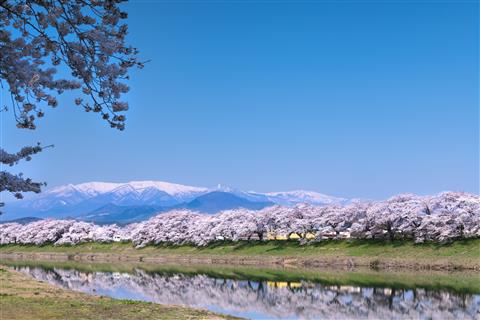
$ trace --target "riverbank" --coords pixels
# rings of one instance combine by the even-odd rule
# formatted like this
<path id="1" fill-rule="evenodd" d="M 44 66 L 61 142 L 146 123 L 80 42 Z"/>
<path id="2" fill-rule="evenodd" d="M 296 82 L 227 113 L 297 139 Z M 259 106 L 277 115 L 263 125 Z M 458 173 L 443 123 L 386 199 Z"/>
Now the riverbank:
<path id="1" fill-rule="evenodd" d="M 147 319 L 208 319 L 212 320 L 229 319 L 235 319 L 231 317 L 225 316 L 202 310 L 177 306 L 172 306 L 138 301 L 124 300 L 117 300 L 105 297 L 88 295 L 83 293 L 62 289 L 46 283 L 35 280 L 19 272 L 0 266 L 0 315 L 2 319 L 28 320 L 33 319 L 86 319 Z"/>
<path id="2" fill-rule="evenodd" d="M 307 245 L 301 245 L 297 242 L 287 241 L 216 243 L 205 247 L 183 246 L 148 246 L 137 250 L 131 243 L 87 243 L 74 246 L 56 246 L 50 245 L 38 246 L 5 245 L 0 247 L 0 259 L 76 261 L 84 261 L 113 262 L 117 261 L 154 263 L 225 264 L 271 266 L 271 265 L 317 267 L 325 266 L 368 267 L 383 269 L 397 268 L 418 269 L 449 270 L 460 270 L 465 269 L 480 270 L 480 239 L 459 240 L 449 244 L 427 243 L 418 245 L 408 241 L 383 242 L 377 241 L 328 241 Z"/>

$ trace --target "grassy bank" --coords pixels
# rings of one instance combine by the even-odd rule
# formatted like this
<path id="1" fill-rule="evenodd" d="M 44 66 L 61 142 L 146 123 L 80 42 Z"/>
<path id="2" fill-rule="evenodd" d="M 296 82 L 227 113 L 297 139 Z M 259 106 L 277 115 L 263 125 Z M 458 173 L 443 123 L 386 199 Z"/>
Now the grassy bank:
<path id="1" fill-rule="evenodd" d="M 168 306 L 151 303 L 126 300 L 118 300 L 97 296 L 92 296 L 59 288 L 46 283 L 40 282 L 20 273 L 0 266 L 0 318 L 5 319 L 12 319 L 25 320 L 36 319 L 40 320 L 45 319 L 171 319 L 230 319 L 207 311 L 176 306 Z"/>
<path id="2" fill-rule="evenodd" d="M 327 241 L 303 246 L 296 242 L 285 241 L 217 243 L 204 247 L 197 247 L 185 245 L 179 246 L 149 246 L 138 250 L 130 243 L 113 243 L 109 244 L 89 243 L 73 246 L 55 246 L 51 245 L 39 246 L 5 245 L 0 247 L 0 255 L 17 254 L 33 255 L 38 254 L 50 254 L 57 257 L 66 257 L 70 259 L 89 259 L 110 261 L 115 259 L 153 262 L 168 258 L 218 263 L 227 262 L 237 262 L 249 264 L 299 264 L 303 265 L 332 264 L 380 267 L 427 267 L 480 269 L 480 239 L 471 239 L 454 242 L 450 244 L 441 244 L 435 243 L 417 244 L 407 241 L 381 242 L 377 241 Z"/>

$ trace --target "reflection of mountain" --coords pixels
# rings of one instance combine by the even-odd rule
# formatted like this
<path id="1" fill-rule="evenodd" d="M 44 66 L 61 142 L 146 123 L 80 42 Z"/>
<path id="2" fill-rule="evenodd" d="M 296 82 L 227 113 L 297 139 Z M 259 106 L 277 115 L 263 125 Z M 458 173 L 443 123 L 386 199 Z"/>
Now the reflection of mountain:
<path id="1" fill-rule="evenodd" d="M 218 311 L 239 316 L 250 316 L 255 313 L 259 318 L 352 319 L 364 318 L 377 319 L 475 319 L 480 311 L 480 295 L 457 294 L 444 291 L 429 291 L 422 289 L 408 289 L 404 290 L 385 288 L 372 288 L 352 286 L 335 286 L 309 282 L 284 282 L 280 281 L 270 282 L 248 281 L 214 278 L 203 275 L 188 276 L 181 274 L 168 275 L 147 273 L 137 269 L 133 274 L 101 272 L 87 273 L 71 270 L 56 269 L 46 270 L 38 268 L 20 267 L 20 271 L 27 273 L 38 279 L 70 289 L 116 297 L 137 299 L 157 302 L 164 304 L 180 304 L 198 307 L 208 307 Z"/>

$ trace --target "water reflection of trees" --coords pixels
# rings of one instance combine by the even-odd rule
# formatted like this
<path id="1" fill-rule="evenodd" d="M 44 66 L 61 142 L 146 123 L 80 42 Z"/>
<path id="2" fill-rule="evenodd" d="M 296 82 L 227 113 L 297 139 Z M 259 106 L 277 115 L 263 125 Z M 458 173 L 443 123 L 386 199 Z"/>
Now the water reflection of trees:
<path id="1" fill-rule="evenodd" d="M 334 286 L 308 282 L 276 282 L 266 281 L 262 282 L 213 278 L 205 275 L 188 276 L 181 274 L 168 275 L 147 273 L 141 270 L 130 273 L 95 272 L 91 273 L 60 269 L 45 270 L 40 268 L 20 267 L 21 271 L 29 274 L 36 278 L 67 288 L 84 291 L 114 292 L 119 290 L 130 293 L 132 297 L 143 297 L 148 300 L 166 304 L 180 304 L 203 307 L 210 306 L 237 313 L 253 311 L 262 314 L 275 317 L 326 318 L 358 318 L 391 319 L 395 318 L 474 319 L 480 316 L 480 295 L 451 293 L 447 291 L 428 291 L 424 289 L 409 289 L 375 288 L 348 286 Z"/>

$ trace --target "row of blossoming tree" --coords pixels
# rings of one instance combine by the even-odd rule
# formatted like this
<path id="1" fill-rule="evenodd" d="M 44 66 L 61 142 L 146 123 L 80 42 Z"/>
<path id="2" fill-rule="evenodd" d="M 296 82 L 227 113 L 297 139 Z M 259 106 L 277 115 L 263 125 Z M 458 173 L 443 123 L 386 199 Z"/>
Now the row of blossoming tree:
<path id="1" fill-rule="evenodd" d="M 359 239 L 375 239 L 389 241 L 400 239 L 422 242 L 428 241 L 445 242 L 461 239 L 480 237 L 480 196 L 466 193 L 446 192 L 436 196 L 399 195 L 385 201 L 357 202 L 342 206 L 333 205 L 320 207 L 302 204 L 294 207 L 274 206 L 258 211 L 239 209 L 224 211 L 214 215 L 206 215 L 186 210 L 174 210 L 156 216 L 148 220 L 121 227 L 114 225 L 101 226 L 86 222 L 71 220 L 43 220 L 23 225 L 16 223 L 8 223 L 0 225 L 0 244 L 40 244 L 71 245 L 86 242 L 132 241 L 137 247 L 160 244 L 192 244 L 202 246 L 215 241 L 238 241 L 242 240 L 267 241 L 280 236 L 284 239 L 295 238 L 303 243 L 328 239 L 354 238 Z"/>

